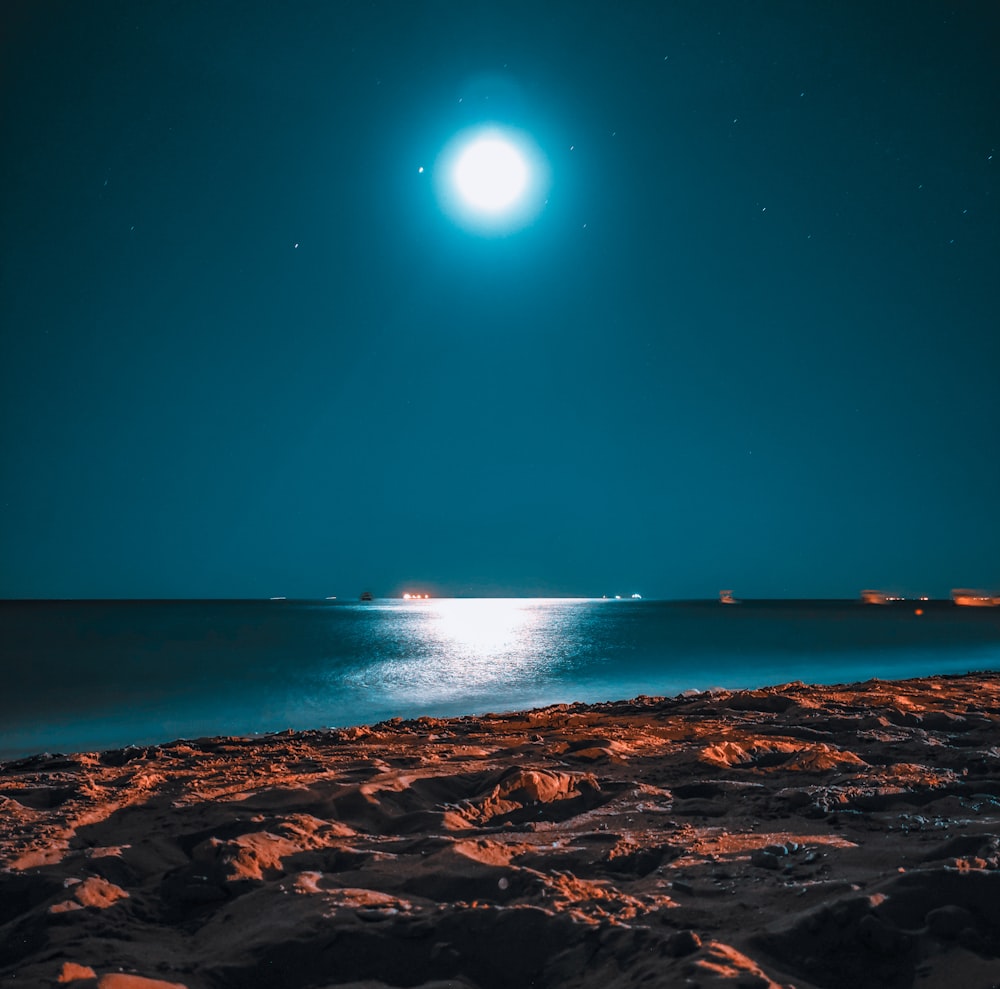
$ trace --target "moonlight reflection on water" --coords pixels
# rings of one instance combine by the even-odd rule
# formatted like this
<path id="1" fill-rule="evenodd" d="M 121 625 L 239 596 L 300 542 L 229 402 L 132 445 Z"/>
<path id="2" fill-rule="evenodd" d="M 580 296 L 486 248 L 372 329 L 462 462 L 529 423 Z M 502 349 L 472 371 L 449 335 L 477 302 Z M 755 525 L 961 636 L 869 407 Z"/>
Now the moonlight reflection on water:
<path id="1" fill-rule="evenodd" d="M 388 603 L 377 606 L 399 627 L 389 655 L 384 655 L 355 675 L 354 682 L 417 701 L 444 701 L 461 696 L 495 696 L 501 700 L 520 687 L 535 683 L 558 665 L 559 657 L 552 648 L 557 642 L 564 643 L 565 621 L 560 611 L 544 600 L 491 599 L 453 599 L 415 602 L 404 604 Z"/>
<path id="2" fill-rule="evenodd" d="M 215 734 L 247 734 L 285 729 L 369 724 L 395 717 L 443 716 L 519 710 L 562 702 L 592 702 L 716 687 L 743 687 L 799 681 L 828 683 L 999 668 L 1000 608 L 957 608 L 949 601 L 922 602 L 919 617 L 910 605 L 865 606 L 858 602 L 744 602 L 736 608 L 713 603 L 583 599 L 384 599 L 365 604 L 317 601 L 71 602 L 0 602 L 0 628 L 12 671 L 0 693 L 0 759 L 34 751 L 78 751 Z"/>

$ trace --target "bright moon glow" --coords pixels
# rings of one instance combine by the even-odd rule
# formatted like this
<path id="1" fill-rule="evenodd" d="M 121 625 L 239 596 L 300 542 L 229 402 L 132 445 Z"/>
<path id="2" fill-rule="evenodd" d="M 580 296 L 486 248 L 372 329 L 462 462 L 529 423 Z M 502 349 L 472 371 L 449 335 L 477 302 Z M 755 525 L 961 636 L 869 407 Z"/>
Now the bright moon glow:
<path id="1" fill-rule="evenodd" d="M 461 194 L 472 206 L 491 212 L 503 210 L 516 201 L 523 192 L 527 181 L 527 167 L 519 151 L 507 141 L 497 137 L 486 137 L 474 141 L 460 154 L 454 169 L 454 179 Z"/>
<path id="2" fill-rule="evenodd" d="M 504 236 L 530 224 L 545 205 L 549 184 L 549 169 L 544 156 L 531 137 L 523 132 L 498 124 L 485 124 L 460 132 L 443 149 L 433 168 L 437 198 L 445 213 L 462 228 L 482 236 Z"/>

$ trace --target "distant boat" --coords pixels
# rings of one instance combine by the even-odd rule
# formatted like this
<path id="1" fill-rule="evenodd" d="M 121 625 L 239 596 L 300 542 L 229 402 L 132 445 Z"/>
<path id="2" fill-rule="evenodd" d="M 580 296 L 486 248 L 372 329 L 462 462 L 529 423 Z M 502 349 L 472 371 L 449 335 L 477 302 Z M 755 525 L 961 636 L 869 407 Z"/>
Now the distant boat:
<path id="1" fill-rule="evenodd" d="M 274 596 L 269 599 L 272 601 L 282 601 L 287 600 L 287 598 L 283 596 Z"/>
<path id="2" fill-rule="evenodd" d="M 883 605 L 905 602 L 907 599 L 903 596 L 896 594 L 890 594 L 882 591 L 874 590 L 863 590 L 861 593 L 862 602 L 866 604 Z M 921 599 L 926 601 L 926 598 Z"/>
<path id="3" fill-rule="evenodd" d="M 954 589 L 951 594 L 954 604 L 961 606 L 974 607 L 1000 607 L 1000 596 L 991 595 L 985 592 L 966 589 Z"/>
<path id="4" fill-rule="evenodd" d="M 739 604 L 738 600 L 734 598 L 732 590 L 721 590 L 719 593 L 719 597 L 720 603 L 729 605 L 734 604 Z"/>
<path id="5" fill-rule="evenodd" d="M 642 598 L 641 594 L 635 593 L 634 592 L 631 596 L 632 601 L 633 600 L 641 600 Z"/>
<path id="6" fill-rule="evenodd" d="M 369 591 L 363 591 L 360 596 L 360 600 L 363 602 L 369 602 L 373 601 L 373 594 Z"/>
<path id="7" fill-rule="evenodd" d="M 888 603 L 888 597 L 884 592 L 876 590 L 862 590 L 860 595 L 863 603 L 880 605 Z"/>

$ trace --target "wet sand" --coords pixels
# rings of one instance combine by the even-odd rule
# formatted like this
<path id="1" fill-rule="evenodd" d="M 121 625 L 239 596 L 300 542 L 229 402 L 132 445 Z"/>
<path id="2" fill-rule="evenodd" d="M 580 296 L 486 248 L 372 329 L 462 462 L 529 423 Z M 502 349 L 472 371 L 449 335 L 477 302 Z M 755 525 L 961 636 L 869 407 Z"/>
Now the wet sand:
<path id="1" fill-rule="evenodd" d="M 0 985 L 114 989 L 387 988 L 472 989 L 656 986 L 825 989 L 985 989 L 1000 982 L 1000 673 L 828 687 L 791 684 L 755 691 L 725 691 L 594 705 L 564 705 L 523 713 L 385 723 L 371 727 L 191 741 L 68 756 L 43 755 L 0 765 Z"/>

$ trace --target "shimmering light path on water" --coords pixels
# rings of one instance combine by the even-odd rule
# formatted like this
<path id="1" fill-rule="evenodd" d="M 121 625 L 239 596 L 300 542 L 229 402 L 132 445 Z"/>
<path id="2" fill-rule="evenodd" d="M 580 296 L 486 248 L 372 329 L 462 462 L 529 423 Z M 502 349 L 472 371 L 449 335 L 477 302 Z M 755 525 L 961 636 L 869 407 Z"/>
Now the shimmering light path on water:
<path id="1" fill-rule="evenodd" d="M 878 607 L 849 602 L 748 602 L 735 606 L 698 602 L 508 599 L 458 599 L 359 603 L 286 601 L 112 602 L 0 602 L 0 639 L 7 687 L 0 695 L 0 758 L 33 752 L 93 749 L 211 734 L 235 734 L 368 723 L 396 716 L 451 715 L 523 708 L 557 702 L 606 700 L 713 687 L 747 687 L 796 680 L 829 683 L 1000 668 L 1000 609 L 957 608 L 949 602 L 926 602 L 919 617 L 912 605 Z"/>

